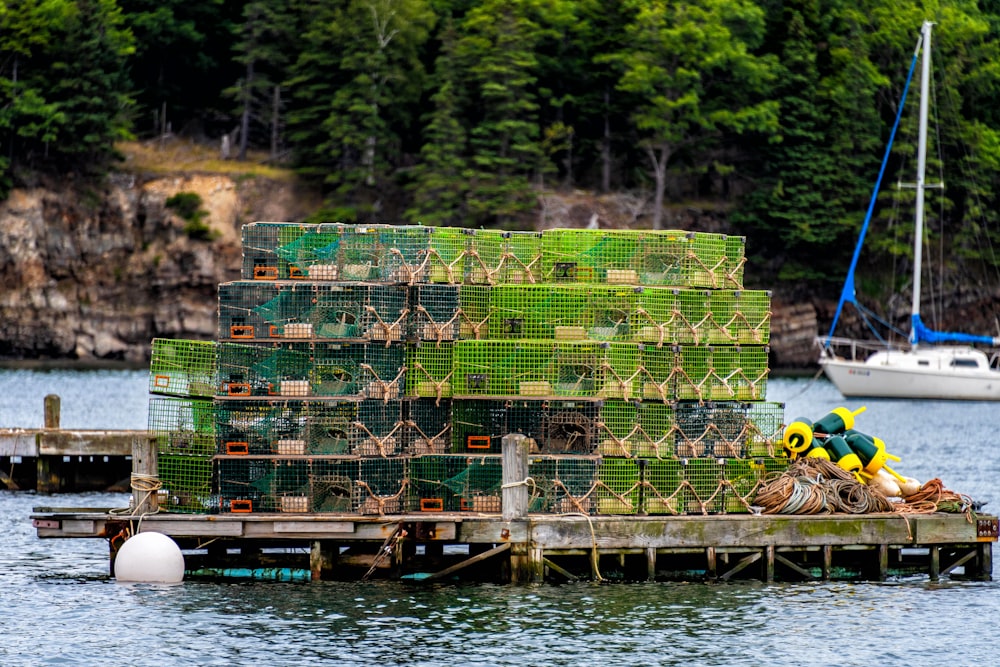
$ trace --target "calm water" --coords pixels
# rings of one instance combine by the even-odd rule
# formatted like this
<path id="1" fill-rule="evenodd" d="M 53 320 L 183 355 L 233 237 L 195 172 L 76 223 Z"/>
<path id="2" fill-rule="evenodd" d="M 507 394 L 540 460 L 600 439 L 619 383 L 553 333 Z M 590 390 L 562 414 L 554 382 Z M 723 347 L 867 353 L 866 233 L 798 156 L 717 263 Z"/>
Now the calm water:
<path id="1" fill-rule="evenodd" d="M 996 665 L 995 620 L 1000 614 L 1000 583 L 913 579 L 881 583 L 735 584 L 579 584 L 529 586 L 309 583 L 187 582 L 177 586 L 120 585 L 108 576 L 107 545 L 101 540 L 37 540 L 27 518 L 35 505 L 121 507 L 128 497 L 101 493 L 52 497 L 0 491 L 0 600 L 0 665 L 312 665 L 326 662 L 353 665 L 865 665 Z M 882 401 L 844 401 L 827 382 L 802 379 L 772 379 L 767 398 L 786 403 L 786 417 L 818 418 L 834 407 L 868 405 L 857 426 L 886 440 L 889 450 L 903 458 L 895 469 L 921 479 L 940 477 L 949 489 L 966 493 L 997 511 L 1000 469 L 994 432 L 1000 407 L 994 404 Z M 55 392 L 63 397 L 63 425 L 73 427 L 143 428 L 146 420 L 146 373 L 115 371 L 0 371 L 0 426 L 40 426 L 43 396 Z"/>

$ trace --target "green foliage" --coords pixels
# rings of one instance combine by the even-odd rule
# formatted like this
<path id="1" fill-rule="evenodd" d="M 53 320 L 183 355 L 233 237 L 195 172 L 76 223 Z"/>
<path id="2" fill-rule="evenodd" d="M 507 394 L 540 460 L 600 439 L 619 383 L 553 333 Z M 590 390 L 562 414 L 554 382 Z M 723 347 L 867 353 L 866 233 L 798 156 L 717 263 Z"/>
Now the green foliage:
<path id="1" fill-rule="evenodd" d="M 180 217 L 185 220 L 184 233 L 190 238 L 194 240 L 211 241 L 219 237 L 219 233 L 211 228 L 205 221 L 209 213 L 201 208 L 203 200 L 196 192 L 179 192 L 166 199 L 164 203 L 165 207 L 172 210 Z"/>

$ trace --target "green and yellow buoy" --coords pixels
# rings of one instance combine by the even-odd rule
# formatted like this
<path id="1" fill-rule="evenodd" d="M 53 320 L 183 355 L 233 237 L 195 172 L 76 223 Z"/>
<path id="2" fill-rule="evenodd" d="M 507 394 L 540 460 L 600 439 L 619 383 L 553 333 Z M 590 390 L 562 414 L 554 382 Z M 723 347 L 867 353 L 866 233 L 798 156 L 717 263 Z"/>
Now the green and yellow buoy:
<path id="1" fill-rule="evenodd" d="M 834 461 L 838 466 L 854 475 L 860 483 L 863 483 L 860 474 L 864 467 L 860 458 L 850 447 L 844 437 L 840 435 L 832 435 L 826 441 L 824 446 L 830 454 L 830 460 Z"/>
<path id="2" fill-rule="evenodd" d="M 844 407 L 838 407 L 822 418 L 811 425 L 813 433 L 831 434 L 839 434 L 854 427 L 855 417 L 865 411 L 867 407 L 863 406 L 854 412 Z"/>
<path id="3" fill-rule="evenodd" d="M 900 461 L 900 458 L 885 451 L 885 444 L 880 438 L 849 429 L 844 434 L 844 438 L 851 449 L 857 454 L 863 465 L 862 472 L 869 477 L 874 477 L 880 468 L 884 470 L 903 483 L 905 479 L 885 464 L 887 460 Z"/>

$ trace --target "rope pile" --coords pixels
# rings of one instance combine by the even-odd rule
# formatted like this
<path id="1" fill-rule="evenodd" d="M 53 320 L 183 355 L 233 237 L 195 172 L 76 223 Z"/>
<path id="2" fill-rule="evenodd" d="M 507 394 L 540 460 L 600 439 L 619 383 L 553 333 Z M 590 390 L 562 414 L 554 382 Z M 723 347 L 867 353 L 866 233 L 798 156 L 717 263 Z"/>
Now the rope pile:
<path id="1" fill-rule="evenodd" d="M 974 504 L 970 497 L 945 489 L 941 479 L 935 478 L 922 485 L 919 491 L 896 502 L 891 501 L 879 491 L 857 481 L 854 475 L 825 459 L 806 457 L 793 462 L 786 471 L 765 480 L 754 500 L 754 505 L 761 508 L 762 514 L 821 514 L 840 513 L 861 514 L 887 512 L 914 514 L 940 512 L 966 513 L 971 520 Z"/>
<path id="2" fill-rule="evenodd" d="M 890 512 L 894 510 L 894 504 L 881 494 L 856 480 L 852 474 L 826 460 L 814 458 L 803 458 L 790 465 L 788 469 L 775 477 L 768 479 L 757 493 L 753 504 L 762 508 L 762 514 L 818 514 L 847 513 L 856 514 Z"/>

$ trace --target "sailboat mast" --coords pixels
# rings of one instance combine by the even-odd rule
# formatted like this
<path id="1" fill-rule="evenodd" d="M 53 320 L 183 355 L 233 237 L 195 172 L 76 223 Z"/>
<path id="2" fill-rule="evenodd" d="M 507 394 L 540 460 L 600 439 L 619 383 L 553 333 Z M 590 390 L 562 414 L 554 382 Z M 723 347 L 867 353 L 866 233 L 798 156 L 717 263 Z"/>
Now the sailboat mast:
<path id="1" fill-rule="evenodd" d="M 931 22 L 923 22 L 922 29 L 921 84 L 920 91 L 916 190 L 915 213 L 913 283 L 911 314 L 915 322 L 920 312 L 921 290 L 921 276 L 924 206 L 925 171 L 926 165 L 926 144 L 928 120 L 929 87 L 931 52 Z M 916 344 L 916 331 L 911 331 L 910 337 L 911 343 Z"/>

